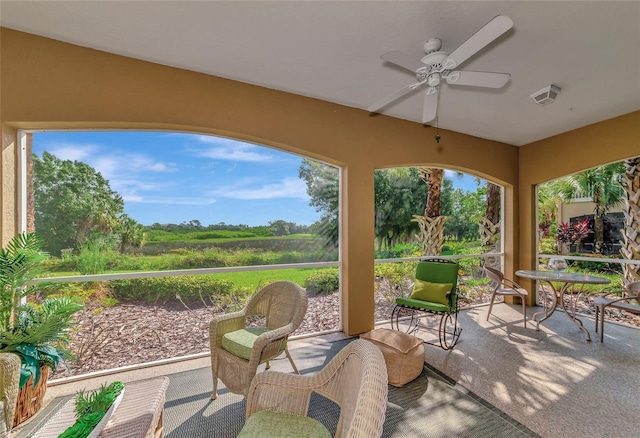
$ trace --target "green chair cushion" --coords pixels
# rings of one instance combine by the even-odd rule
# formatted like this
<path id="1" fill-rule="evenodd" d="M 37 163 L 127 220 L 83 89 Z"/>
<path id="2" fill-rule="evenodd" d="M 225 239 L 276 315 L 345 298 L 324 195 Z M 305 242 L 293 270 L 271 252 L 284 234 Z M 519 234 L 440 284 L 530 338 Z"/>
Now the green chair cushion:
<path id="1" fill-rule="evenodd" d="M 413 299 L 409 298 L 400 297 L 396 299 L 396 305 L 418 309 L 428 310 L 434 312 L 451 312 L 455 311 L 455 307 L 451 308 L 448 304 L 444 304 L 431 302 L 427 302 Z"/>
<path id="2" fill-rule="evenodd" d="M 331 438 L 331 435 L 324 425 L 317 420 L 307 417 L 287 413 L 264 410 L 250 416 L 237 438 L 262 437 L 295 438 Z"/>
<path id="3" fill-rule="evenodd" d="M 411 299 L 448 305 L 449 301 L 447 294 L 452 290 L 452 283 L 434 283 L 417 279 L 416 278 L 412 293 L 410 297 Z"/>
<path id="4" fill-rule="evenodd" d="M 250 360 L 253 345 L 258 336 L 270 330 L 268 327 L 248 327 L 246 328 L 227 333 L 222 337 L 221 348 L 236 356 L 246 360 Z"/>

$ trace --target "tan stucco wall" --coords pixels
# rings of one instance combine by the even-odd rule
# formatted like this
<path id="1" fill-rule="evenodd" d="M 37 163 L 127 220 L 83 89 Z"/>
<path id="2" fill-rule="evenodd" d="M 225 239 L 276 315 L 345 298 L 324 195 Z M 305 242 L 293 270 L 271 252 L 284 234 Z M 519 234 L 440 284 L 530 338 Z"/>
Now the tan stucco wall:
<path id="1" fill-rule="evenodd" d="M 640 155 L 640 111 L 594 124 L 520 147 L 519 162 L 519 230 L 519 263 L 521 269 L 535 269 L 535 258 L 536 226 L 535 189 L 536 185 L 556 178 L 601 165 L 623 160 L 632 157 Z M 522 278 L 521 284 L 531 290 L 532 282 Z"/>
<path id="2" fill-rule="evenodd" d="M 574 202 L 560 204 L 558 207 L 558 220 L 561 222 L 569 223 L 572 218 L 594 214 L 595 206 L 596 204 L 591 201 L 572 201 Z M 606 213 L 619 213 L 625 210 L 619 206 L 610 208 Z"/>
<path id="3" fill-rule="evenodd" d="M 373 329 L 374 208 L 373 169 L 399 166 L 430 165 L 465 171 L 505 186 L 505 270 L 509 276 L 518 265 L 518 229 L 521 224 L 514 212 L 518 212 L 518 148 L 441 129 L 441 143 L 434 143 L 434 128 L 383 116 L 371 116 L 368 112 L 313 99 L 101 52 L 7 29 L 2 29 L 1 44 L 0 120 L 2 128 L 2 241 L 6 240 L 17 231 L 15 165 L 16 129 L 71 128 L 167 129 L 223 135 L 274 147 L 342 166 L 342 228 L 343 318 L 344 330 L 350 335 Z"/>

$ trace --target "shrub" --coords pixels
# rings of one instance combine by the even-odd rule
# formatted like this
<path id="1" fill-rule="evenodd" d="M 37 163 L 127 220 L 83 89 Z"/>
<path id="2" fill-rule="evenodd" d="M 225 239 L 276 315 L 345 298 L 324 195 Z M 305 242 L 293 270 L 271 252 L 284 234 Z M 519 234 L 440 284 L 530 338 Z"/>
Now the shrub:
<path id="1" fill-rule="evenodd" d="M 339 289 L 339 274 L 337 269 L 329 269 L 321 271 L 316 271 L 305 279 L 305 287 L 309 293 L 330 293 Z"/>
<path id="2" fill-rule="evenodd" d="M 98 240 L 85 242 L 82 246 L 76 260 L 76 269 L 83 275 L 100 274 L 106 272 L 107 264 L 117 257 L 113 250 L 107 247 L 105 242 Z"/>
<path id="3" fill-rule="evenodd" d="M 149 303 L 164 303 L 175 300 L 178 295 L 183 302 L 195 302 L 212 298 L 218 295 L 231 295 L 235 290 L 231 281 L 206 275 L 197 275 L 195 276 L 161 277 L 144 278 L 127 280 L 116 280 L 111 282 L 114 294 L 117 299 L 139 300 Z"/>
<path id="4" fill-rule="evenodd" d="M 618 263 L 608 263 L 592 261 L 570 260 L 569 265 L 578 269 L 592 272 L 605 273 L 622 273 L 622 265 Z M 622 258 L 619 256 L 608 257 L 601 254 L 593 254 L 575 253 L 570 255 L 576 256 L 600 258 Z"/>
<path id="5" fill-rule="evenodd" d="M 374 271 L 377 280 L 375 284 L 376 290 L 383 293 L 389 301 L 393 301 L 396 297 L 406 295 L 409 287 L 415 276 L 417 262 L 401 262 L 399 263 L 391 263 L 377 264 Z"/>
<path id="6" fill-rule="evenodd" d="M 540 252 L 544 254 L 557 254 L 557 247 L 555 239 L 551 237 L 547 237 L 545 238 L 541 238 L 540 241 Z"/>
<path id="7" fill-rule="evenodd" d="M 402 258 L 407 257 L 416 256 L 420 255 L 420 248 L 419 244 L 413 243 L 408 244 L 397 244 L 391 248 L 386 250 L 375 250 L 375 258 L 379 259 L 394 258 Z"/>

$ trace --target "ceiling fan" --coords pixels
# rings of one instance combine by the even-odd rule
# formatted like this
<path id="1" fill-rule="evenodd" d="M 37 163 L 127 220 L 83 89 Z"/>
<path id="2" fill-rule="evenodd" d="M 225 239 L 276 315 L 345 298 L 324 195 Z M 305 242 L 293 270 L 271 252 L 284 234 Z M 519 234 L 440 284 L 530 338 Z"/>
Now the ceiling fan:
<path id="1" fill-rule="evenodd" d="M 441 40 L 437 38 L 429 39 L 424 46 L 426 56 L 419 60 L 401 51 L 393 50 L 383 54 L 381 58 L 386 61 L 406 69 L 414 73 L 418 82 L 406 86 L 375 103 L 368 108 L 369 112 L 375 113 L 390 103 L 423 85 L 428 85 L 425 95 L 424 101 L 422 123 L 426 124 L 435 119 L 437 114 L 438 96 L 441 81 L 445 80 L 450 85 L 472 86 L 494 88 L 501 88 L 509 81 L 510 75 L 506 73 L 467 71 L 460 71 L 456 70 L 461 64 L 507 31 L 513 26 L 513 22 L 509 17 L 499 14 L 450 54 L 440 51 L 441 45 Z"/>

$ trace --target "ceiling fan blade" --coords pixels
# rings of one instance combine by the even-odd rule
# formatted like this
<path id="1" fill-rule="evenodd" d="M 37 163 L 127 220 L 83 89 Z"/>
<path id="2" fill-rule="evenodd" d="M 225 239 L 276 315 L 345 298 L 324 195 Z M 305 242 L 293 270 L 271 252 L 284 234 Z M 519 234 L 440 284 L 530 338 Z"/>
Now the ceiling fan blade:
<path id="1" fill-rule="evenodd" d="M 501 88 L 508 82 L 511 74 L 490 72 L 464 71 L 454 71 L 447 76 L 446 80 L 448 84 L 455 85 L 472 86 L 494 88 Z"/>
<path id="2" fill-rule="evenodd" d="M 411 84 L 402 88 L 402 89 L 398 90 L 391 94 L 368 107 L 368 111 L 373 113 L 378 112 L 378 110 L 395 100 L 403 96 L 416 89 L 422 83 L 417 83 L 415 84 Z"/>
<path id="3" fill-rule="evenodd" d="M 396 50 L 392 50 L 381 55 L 381 58 L 386 61 L 392 63 L 408 70 L 414 73 L 418 70 L 427 66 L 419 60 L 403 52 Z"/>
<path id="4" fill-rule="evenodd" d="M 430 87 L 425 94 L 423 109 L 423 114 L 422 123 L 426 124 L 430 122 L 435 119 L 437 114 L 438 100 L 438 87 Z"/>
<path id="5" fill-rule="evenodd" d="M 502 15 L 498 15 L 468 39 L 449 55 L 443 64 L 443 68 L 450 70 L 455 68 L 500 36 L 513 27 L 513 22 L 509 17 Z"/>

